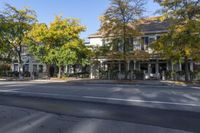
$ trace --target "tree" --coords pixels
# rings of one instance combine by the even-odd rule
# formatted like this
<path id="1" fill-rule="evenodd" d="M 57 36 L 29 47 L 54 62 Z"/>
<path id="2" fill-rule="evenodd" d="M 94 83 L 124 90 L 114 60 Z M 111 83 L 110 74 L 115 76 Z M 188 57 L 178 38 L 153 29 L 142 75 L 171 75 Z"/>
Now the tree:
<path id="1" fill-rule="evenodd" d="M 58 67 L 59 69 L 58 74 L 58 78 L 61 78 L 61 70 L 62 66 L 72 64 L 74 64 L 77 59 L 77 57 L 76 52 L 71 50 L 68 46 L 72 44 L 66 44 L 62 46 L 58 49 L 60 50 L 56 49 L 51 49 L 50 51 L 50 55 L 53 63 L 55 63 Z"/>
<path id="2" fill-rule="evenodd" d="M 53 22 L 48 26 L 45 24 L 35 24 L 32 29 L 32 30 L 29 34 L 29 36 L 30 52 L 35 56 L 42 62 L 48 65 L 53 64 L 57 65 L 59 69 L 59 72 L 58 77 L 62 76 L 61 75 L 61 67 L 64 65 L 72 64 L 76 62 L 77 60 L 77 54 L 72 48 L 75 43 L 79 40 L 80 40 L 79 35 L 79 34 L 85 30 L 85 27 L 81 25 L 77 19 L 63 19 L 62 17 L 58 16 L 57 16 Z M 78 43 L 77 46 L 79 46 Z"/>
<path id="3" fill-rule="evenodd" d="M 77 40 L 73 42 L 70 46 L 71 50 L 75 51 L 77 56 L 77 60 L 76 60 L 75 64 L 78 64 L 83 66 L 88 65 L 90 64 L 90 60 L 92 55 L 92 51 L 86 46 L 85 45 L 83 40 Z"/>
<path id="4" fill-rule="evenodd" d="M 165 0 L 154 0 L 159 3 L 162 8 L 161 12 L 164 15 L 160 18 L 164 21 L 167 21 L 171 23 L 171 25 L 168 30 L 168 33 L 162 36 L 153 46 L 154 50 L 164 55 L 165 58 L 171 59 L 175 61 L 184 62 L 185 66 L 185 80 L 188 81 L 189 79 L 190 72 L 189 71 L 189 61 L 190 59 L 195 60 L 199 60 L 200 48 L 200 38 L 199 34 L 200 30 L 200 1 L 198 0 L 175 0 L 171 1 Z"/>
<path id="5" fill-rule="evenodd" d="M 20 10 L 10 5 L 6 4 L 6 8 L 7 7 L 0 15 L 1 17 L 0 26 L 1 24 L 0 36 L 1 40 L 0 41 L 2 47 L 1 48 L 12 54 L 8 54 L 16 57 L 17 60 L 19 65 L 19 77 L 20 75 L 20 78 L 23 71 L 23 67 L 22 55 L 22 50 L 25 45 L 24 41 L 26 37 L 28 32 L 31 30 L 32 24 L 36 22 L 36 16 L 34 11 L 26 8 Z"/>
<path id="6" fill-rule="evenodd" d="M 126 62 L 127 62 L 127 57 L 128 53 L 126 52 L 130 52 L 133 47 L 133 45 L 130 40 L 132 38 L 135 36 L 139 35 L 138 29 L 136 28 L 137 22 L 137 21 L 141 16 L 144 10 L 144 6 L 145 2 L 144 0 L 111 0 L 111 4 L 104 14 L 101 18 L 102 26 L 100 30 L 104 37 L 104 38 L 109 40 L 112 51 L 111 53 L 120 57 Z M 127 66 L 126 64 L 126 68 L 127 70 Z"/>

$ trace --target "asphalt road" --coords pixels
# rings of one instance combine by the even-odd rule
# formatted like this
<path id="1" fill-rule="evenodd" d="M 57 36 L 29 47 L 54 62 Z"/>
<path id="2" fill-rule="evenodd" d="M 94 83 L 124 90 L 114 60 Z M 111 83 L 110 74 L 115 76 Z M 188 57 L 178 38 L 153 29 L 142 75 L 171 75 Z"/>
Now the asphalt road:
<path id="1" fill-rule="evenodd" d="M 77 84 L 55 83 L 30 83 L 0 82 L 0 93 L 4 92 L 9 93 L 13 92 L 38 95 L 40 94 L 50 96 L 48 97 L 42 97 L 10 95 L 0 95 L 0 104 L 39 110 L 42 111 L 76 117 L 83 118 L 89 118 L 105 120 L 110 120 L 120 122 L 124 122 L 158 127 L 166 129 L 165 131 L 170 129 L 172 130 L 181 131 L 200 132 L 200 112 L 198 111 L 199 107 L 199 97 L 200 91 L 198 87 L 159 86 L 145 85 L 128 85 L 94 84 Z M 68 97 L 73 96 L 76 100 L 59 99 L 59 97 Z M 82 101 L 83 98 L 88 98 L 87 101 Z M 56 98 L 51 98 L 51 96 L 56 96 Z M 107 101 L 115 102 L 113 104 Z M 98 102 L 102 100 L 105 102 Z M 123 104 L 127 102 L 130 104 Z M 115 104 L 119 102 L 121 104 Z M 155 130 L 151 132 L 155 132 Z"/>
<path id="2" fill-rule="evenodd" d="M 180 86 L 156 85 L 134 85 L 112 84 L 77 84 L 59 83 L 27 82 L 23 83 L 19 82 L 0 82 L 0 92 L 10 92 L 23 93 L 31 95 L 39 95 L 37 94 L 53 97 L 63 98 L 67 97 L 74 97 L 77 99 L 87 99 L 90 101 L 100 101 L 125 104 L 156 108 L 165 109 L 186 110 L 191 111 L 200 112 L 200 87 L 184 86 L 186 87 Z"/>
<path id="3" fill-rule="evenodd" d="M 3 133 L 152 133 L 191 133 L 189 132 L 179 130 L 171 129 L 170 129 L 154 126 L 145 125 L 141 124 L 131 123 L 119 121 L 106 120 L 90 118 L 81 118 L 63 115 L 48 113 L 34 110 L 15 107 L 4 106 L 0 106 L 0 132 Z"/>

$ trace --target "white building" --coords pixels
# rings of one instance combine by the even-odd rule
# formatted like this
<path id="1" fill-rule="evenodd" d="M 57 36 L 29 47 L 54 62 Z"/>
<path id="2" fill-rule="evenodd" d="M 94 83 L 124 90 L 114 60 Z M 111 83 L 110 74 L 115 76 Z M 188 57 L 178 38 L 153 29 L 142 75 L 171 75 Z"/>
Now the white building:
<path id="1" fill-rule="evenodd" d="M 28 53 L 27 47 L 23 47 L 21 55 L 22 56 L 23 68 L 23 72 L 29 72 L 31 76 L 34 72 L 35 75 L 39 76 L 45 73 L 47 69 L 45 64 L 41 63 L 34 58 L 33 56 Z M 12 71 L 15 72 L 19 72 L 19 65 L 17 61 L 16 62 L 14 61 L 11 66 Z"/>
<path id="2" fill-rule="evenodd" d="M 142 36 L 138 36 L 136 37 L 130 38 L 130 42 L 132 46 L 132 51 L 142 51 L 146 52 L 151 56 L 146 60 L 140 60 L 132 58 L 131 57 L 128 61 L 128 72 L 129 70 L 128 77 L 130 79 L 136 79 L 135 75 L 134 77 L 134 72 L 138 72 L 143 73 L 143 76 L 138 79 L 165 79 L 166 75 L 167 72 L 172 71 L 176 71 L 176 72 L 184 70 L 185 64 L 178 63 L 174 64 L 169 60 L 165 60 L 156 55 L 152 53 L 152 51 L 149 47 L 150 44 L 154 41 L 158 39 L 163 34 L 167 32 L 167 28 L 170 25 L 168 21 L 161 22 L 157 20 L 147 20 L 146 22 L 140 25 L 141 32 L 143 33 Z M 101 78 L 110 79 L 123 79 L 125 76 L 125 68 L 124 61 L 116 58 L 117 59 L 109 59 L 105 56 L 98 59 L 94 59 L 94 60 L 98 60 L 99 64 L 93 64 L 91 67 L 91 76 L 89 76 L 93 79 L 97 78 L 97 79 Z M 90 46 L 102 46 L 107 44 L 107 42 L 102 37 L 100 32 L 93 34 L 88 37 L 90 41 Z M 191 60 L 189 68 L 191 72 L 194 71 L 194 64 Z M 115 74 L 111 74 L 111 71 L 116 71 Z M 120 47 L 118 50 L 121 51 Z"/>

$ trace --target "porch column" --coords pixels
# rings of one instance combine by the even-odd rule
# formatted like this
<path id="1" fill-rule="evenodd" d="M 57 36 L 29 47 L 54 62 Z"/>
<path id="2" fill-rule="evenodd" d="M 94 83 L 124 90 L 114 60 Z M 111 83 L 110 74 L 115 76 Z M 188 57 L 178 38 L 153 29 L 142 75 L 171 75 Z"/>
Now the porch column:
<path id="1" fill-rule="evenodd" d="M 169 63 L 167 60 L 166 66 L 167 64 L 166 68 L 168 72 L 169 70 Z"/>
<path id="2" fill-rule="evenodd" d="M 136 60 L 134 60 L 134 70 L 136 70 Z"/>
<path id="3" fill-rule="evenodd" d="M 128 64 L 127 69 L 129 72 L 130 68 L 130 60 L 128 60 Z"/>
<path id="4" fill-rule="evenodd" d="M 92 64 L 90 68 L 90 79 L 94 79 L 93 73 L 95 73 L 93 71 L 94 67 L 93 69 L 94 65 Z"/>
<path id="5" fill-rule="evenodd" d="M 174 72 L 174 65 L 172 60 L 171 63 L 171 71 Z M 171 80 L 175 80 L 175 78 L 173 74 L 171 74 Z"/>
<path id="6" fill-rule="evenodd" d="M 151 65 L 152 64 L 148 63 L 148 72 L 149 76 L 151 72 Z"/>
<path id="7" fill-rule="evenodd" d="M 29 66 L 29 71 L 32 75 L 33 69 L 33 62 L 31 58 L 29 56 L 29 64 L 28 62 Z"/>
<path id="8" fill-rule="evenodd" d="M 104 61 L 100 60 L 100 69 L 104 68 L 103 67 L 103 62 Z"/>
<path id="9" fill-rule="evenodd" d="M 103 66 L 105 67 L 104 70 L 107 71 L 108 71 L 108 63 L 107 63 Z"/>
<path id="10" fill-rule="evenodd" d="M 192 73 L 194 70 L 194 63 L 191 59 L 190 65 L 190 69 Z"/>
<path id="11" fill-rule="evenodd" d="M 159 62 L 157 58 L 156 63 L 156 75 L 158 80 L 159 78 L 160 75 L 159 74 Z"/>
<path id="12" fill-rule="evenodd" d="M 182 71 L 182 65 L 179 61 L 179 71 Z"/>
<path id="13" fill-rule="evenodd" d="M 174 68 L 173 61 L 171 61 L 171 71 L 174 71 Z"/>
<path id="14" fill-rule="evenodd" d="M 119 61 L 118 68 L 119 68 L 118 79 L 121 80 L 121 61 Z"/>
<path id="15" fill-rule="evenodd" d="M 66 65 L 65 71 L 68 75 L 68 65 Z"/>
<path id="16" fill-rule="evenodd" d="M 119 61 L 118 67 L 119 69 L 120 74 L 121 72 L 121 61 Z"/>
<path id="17" fill-rule="evenodd" d="M 139 61 L 139 66 L 138 70 L 141 71 L 141 65 Z"/>

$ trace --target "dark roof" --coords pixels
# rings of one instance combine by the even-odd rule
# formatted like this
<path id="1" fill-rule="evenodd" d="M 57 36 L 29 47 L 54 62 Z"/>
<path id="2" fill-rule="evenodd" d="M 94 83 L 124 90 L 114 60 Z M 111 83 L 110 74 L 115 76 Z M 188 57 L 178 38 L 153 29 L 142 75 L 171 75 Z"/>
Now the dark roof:
<path id="1" fill-rule="evenodd" d="M 168 21 L 163 21 L 153 20 L 155 21 L 151 21 L 141 24 L 139 27 L 140 31 L 144 33 L 153 33 L 156 32 L 154 33 L 159 32 L 166 32 L 169 26 L 170 26 L 170 22 Z"/>
<path id="2" fill-rule="evenodd" d="M 99 31 L 93 34 L 89 35 L 89 39 L 90 38 L 102 37 L 100 32 Z"/>
<path id="3" fill-rule="evenodd" d="M 162 33 L 167 32 L 168 27 L 172 24 L 170 22 L 166 20 L 167 21 L 161 21 L 157 19 L 157 17 L 154 18 L 150 18 L 145 20 L 142 20 L 140 26 L 139 24 L 139 29 L 142 33 L 146 34 L 151 33 Z M 98 31 L 99 32 L 89 35 L 89 39 L 90 38 L 102 37 L 100 32 Z"/>

